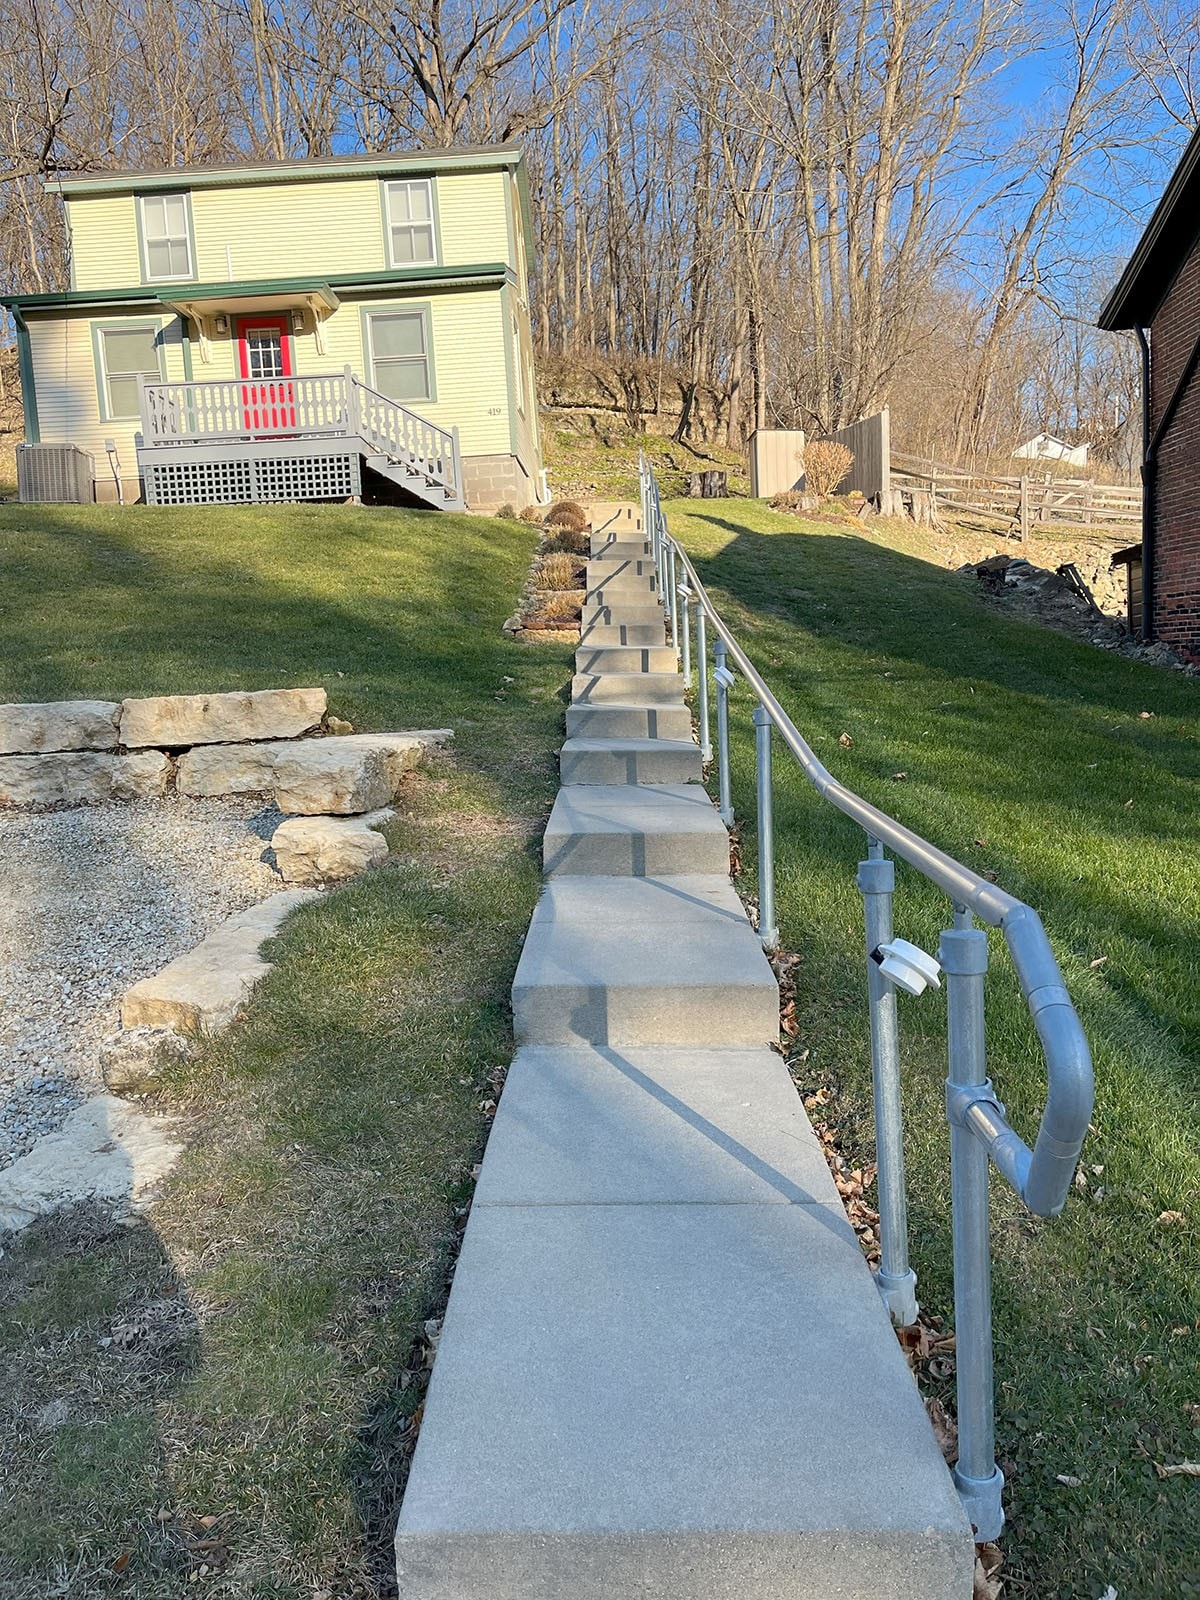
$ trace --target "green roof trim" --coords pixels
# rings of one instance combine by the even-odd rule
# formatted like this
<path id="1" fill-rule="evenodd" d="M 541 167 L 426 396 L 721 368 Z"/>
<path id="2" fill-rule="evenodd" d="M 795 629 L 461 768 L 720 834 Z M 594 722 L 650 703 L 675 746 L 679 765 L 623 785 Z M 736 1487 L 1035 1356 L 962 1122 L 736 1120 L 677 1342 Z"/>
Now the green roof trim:
<path id="1" fill-rule="evenodd" d="M 237 162 L 120 172 L 106 171 L 66 174 L 45 179 L 45 188 L 68 199 L 94 194 L 216 187 L 303 181 L 324 181 L 404 172 L 420 175 L 451 171 L 475 171 L 499 168 L 518 169 L 524 166 L 523 150 L 514 144 L 312 158 L 275 162 Z"/>
<path id="2" fill-rule="evenodd" d="M 173 305 L 181 301 L 230 296 L 258 296 L 338 290 L 392 290 L 410 285 L 428 288 L 504 284 L 510 271 L 504 262 L 462 266 L 405 268 L 369 273 L 328 274 L 318 277 L 298 277 L 194 283 L 173 282 L 119 289 L 83 291 L 75 290 L 33 294 L 11 294 L 0 296 L 0 306 L 34 312 L 117 305 Z"/>

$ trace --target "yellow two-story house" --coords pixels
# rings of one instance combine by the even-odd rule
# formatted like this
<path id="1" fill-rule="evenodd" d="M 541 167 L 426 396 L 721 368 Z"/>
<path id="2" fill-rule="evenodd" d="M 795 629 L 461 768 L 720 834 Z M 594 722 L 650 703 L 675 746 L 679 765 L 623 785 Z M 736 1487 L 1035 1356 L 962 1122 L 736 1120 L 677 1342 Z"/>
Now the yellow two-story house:
<path id="1" fill-rule="evenodd" d="M 528 281 L 529 203 L 520 149 L 499 146 L 119 173 L 99 172 L 54 179 L 67 213 L 71 271 L 68 291 L 4 297 L 16 324 L 28 444 L 72 446 L 92 459 L 95 498 L 173 504 L 359 499 L 487 510 L 508 502 L 519 508 L 545 498 L 532 360 Z M 46 477 L 31 469 L 21 474 L 23 493 L 33 499 Z"/>

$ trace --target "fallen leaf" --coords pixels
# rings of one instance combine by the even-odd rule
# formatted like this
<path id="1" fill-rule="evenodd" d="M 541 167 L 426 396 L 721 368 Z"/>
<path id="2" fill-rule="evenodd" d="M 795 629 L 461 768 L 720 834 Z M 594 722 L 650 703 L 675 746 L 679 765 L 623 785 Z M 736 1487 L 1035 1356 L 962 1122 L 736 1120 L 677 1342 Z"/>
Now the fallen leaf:
<path id="1" fill-rule="evenodd" d="M 1153 1463 L 1154 1469 L 1158 1477 L 1162 1479 L 1178 1476 L 1184 1476 L 1200 1478 L 1200 1462 L 1185 1461 L 1180 1463 L 1170 1464 Z"/>
<path id="2" fill-rule="evenodd" d="M 1056 1482 L 1070 1488 L 1077 1488 L 1082 1486 L 1082 1480 L 1074 1475 L 1066 1474 L 1056 1475 Z"/>
<path id="3" fill-rule="evenodd" d="M 838 744 L 844 748 L 849 748 L 853 746 L 854 741 L 848 733 L 844 732 L 839 737 Z"/>
<path id="4" fill-rule="evenodd" d="M 902 781 L 907 779 L 908 775 L 906 771 L 899 771 L 892 774 L 893 781 Z"/>
<path id="5" fill-rule="evenodd" d="M 1143 720 L 1152 718 L 1155 714 L 1149 711 L 1141 711 L 1138 718 Z"/>
<path id="6" fill-rule="evenodd" d="M 993 1544 L 976 1545 L 976 1560 L 974 1574 L 972 1600 L 1000 1600 L 1003 1590 L 1003 1581 L 998 1575 L 1003 1559 L 1002 1555 L 997 1546 Z"/>
<path id="7" fill-rule="evenodd" d="M 953 1464 L 958 1458 L 958 1438 L 957 1425 L 949 1415 L 941 1401 L 933 1397 L 926 1397 L 925 1407 L 938 1444 L 948 1464 Z"/>
<path id="8" fill-rule="evenodd" d="M 1125 802 L 1125 808 L 1128 809 L 1133 807 L 1134 802 L 1132 798 L 1131 798 Z"/>
<path id="9" fill-rule="evenodd" d="M 1095 959 L 1089 963 L 1089 967 L 1093 970 L 1097 969 L 1106 963 L 1109 958 L 1106 956 L 1102 956 Z"/>
<path id="10" fill-rule="evenodd" d="M 1184 1214 L 1176 1210 L 1164 1210 L 1156 1219 L 1157 1225 L 1165 1227 L 1179 1225 L 1185 1222 Z"/>
<path id="11" fill-rule="evenodd" d="M 117 1573 L 122 1572 L 128 1565 L 132 1556 L 132 1551 L 126 1550 L 112 1562 L 112 1570 Z"/>

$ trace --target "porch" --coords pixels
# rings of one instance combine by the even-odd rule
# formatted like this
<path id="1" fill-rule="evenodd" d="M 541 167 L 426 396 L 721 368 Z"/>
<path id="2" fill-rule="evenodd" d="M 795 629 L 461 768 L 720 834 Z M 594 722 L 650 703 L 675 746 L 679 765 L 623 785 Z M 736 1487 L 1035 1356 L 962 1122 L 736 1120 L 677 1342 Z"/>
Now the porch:
<path id="1" fill-rule="evenodd" d="M 447 511 L 465 509 L 459 429 L 446 430 L 366 384 L 348 366 L 339 374 L 171 382 L 138 380 L 140 428 L 136 454 L 149 505 L 253 503 L 357 499 L 362 497 L 364 472 L 373 473 L 419 503 Z"/>

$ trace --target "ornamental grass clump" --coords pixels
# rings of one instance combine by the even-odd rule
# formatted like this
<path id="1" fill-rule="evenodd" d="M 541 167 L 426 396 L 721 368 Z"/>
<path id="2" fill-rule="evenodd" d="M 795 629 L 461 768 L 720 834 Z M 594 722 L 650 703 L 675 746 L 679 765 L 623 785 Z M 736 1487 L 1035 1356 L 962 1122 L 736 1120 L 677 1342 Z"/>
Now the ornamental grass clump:
<path id="1" fill-rule="evenodd" d="M 567 552 L 552 552 L 543 555 L 533 578 L 533 587 L 539 591 L 567 591 L 583 588 L 586 565 L 578 556 Z"/>
<path id="2" fill-rule="evenodd" d="M 844 446 L 832 441 L 814 441 L 806 445 L 803 454 L 803 462 L 807 489 L 824 501 L 832 497 L 848 473 L 854 459 L 852 452 Z"/>

